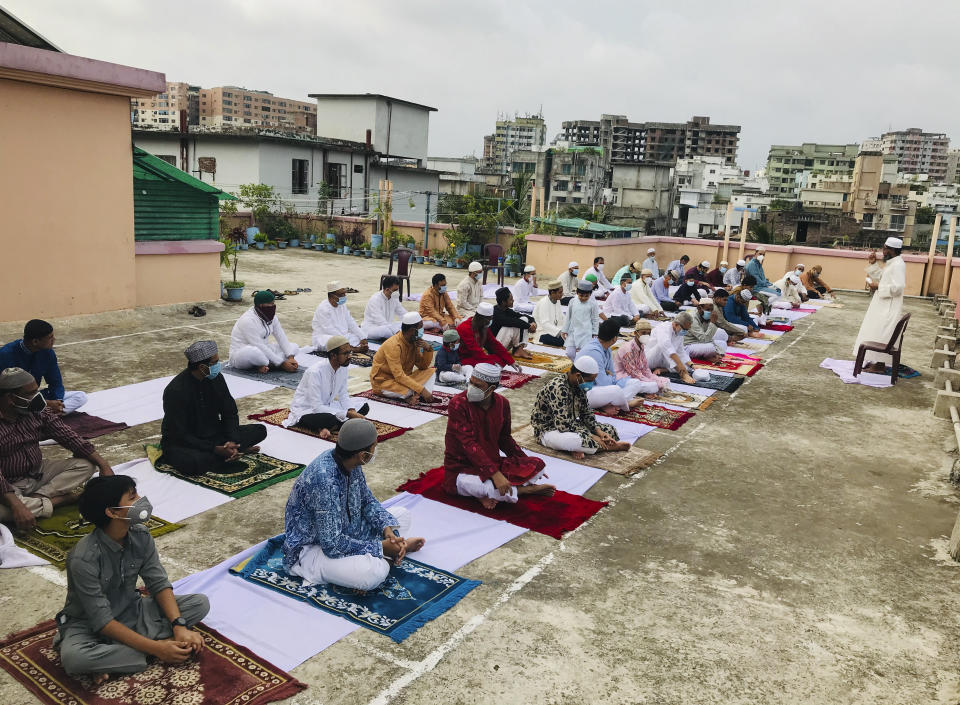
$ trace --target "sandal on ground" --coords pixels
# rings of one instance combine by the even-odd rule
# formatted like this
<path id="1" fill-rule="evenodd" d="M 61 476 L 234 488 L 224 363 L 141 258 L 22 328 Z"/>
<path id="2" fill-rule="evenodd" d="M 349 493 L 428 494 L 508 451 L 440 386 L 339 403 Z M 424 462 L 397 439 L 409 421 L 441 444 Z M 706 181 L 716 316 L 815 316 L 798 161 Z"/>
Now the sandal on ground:
<path id="1" fill-rule="evenodd" d="M 202 317 L 206 315 L 206 311 L 201 307 L 195 305 L 187 312 L 195 317 Z"/>

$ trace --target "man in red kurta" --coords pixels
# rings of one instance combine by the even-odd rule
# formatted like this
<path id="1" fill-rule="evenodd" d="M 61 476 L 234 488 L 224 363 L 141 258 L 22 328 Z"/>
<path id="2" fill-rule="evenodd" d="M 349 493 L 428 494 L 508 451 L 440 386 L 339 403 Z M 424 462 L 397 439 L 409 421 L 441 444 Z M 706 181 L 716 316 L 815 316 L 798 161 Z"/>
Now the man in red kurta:
<path id="1" fill-rule="evenodd" d="M 461 339 L 461 343 L 459 351 L 462 365 L 469 365 L 474 366 L 481 363 L 493 364 L 501 367 L 512 366 L 519 370 L 514 359 L 501 343 L 490 332 L 489 327 L 493 317 L 493 306 L 488 302 L 482 302 L 478 307 L 475 315 L 460 324 L 457 329 Z"/>
<path id="2" fill-rule="evenodd" d="M 500 502 L 517 503 L 519 495 L 534 494 L 552 496 L 556 489 L 553 485 L 534 483 L 544 476 L 545 462 L 539 458 L 527 456 L 511 435 L 511 415 L 509 401 L 494 391 L 499 384 L 501 367 L 486 363 L 476 365 L 466 391 L 453 397 L 449 404 L 449 415 L 445 440 L 444 472 L 443 487 L 450 494 L 476 497 L 486 509 L 492 509 Z M 507 456 L 501 458 L 500 450 Z"/>

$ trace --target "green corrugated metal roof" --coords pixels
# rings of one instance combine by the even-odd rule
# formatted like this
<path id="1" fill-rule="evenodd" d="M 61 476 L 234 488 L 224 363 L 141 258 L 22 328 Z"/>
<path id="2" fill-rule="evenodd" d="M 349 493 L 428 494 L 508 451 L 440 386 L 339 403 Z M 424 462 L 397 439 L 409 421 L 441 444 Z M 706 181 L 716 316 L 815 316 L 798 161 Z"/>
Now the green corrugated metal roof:
<path id="1" fill-rule="evenodd" d="M 200 180 L 173 166 L 167 162 L 137 147 L 134 147 L 133 162 L 133 174 L 135 180 L 156 180 L 174 182 L 178 182 L 210 194 L 215 194 L 221 200 L 237 200 L 236 197 Z"/>
<path id="2" fill-rule="evenodd" d="M 599 233 L 624 232 L 632 232 L 642 229 L 638 227 L 618 226 L 601 223 L 597 223 L 578 218 L 545 218 L 533 217 L 533 221 L 555 225 L 560 228 L 567 229 Z"/>

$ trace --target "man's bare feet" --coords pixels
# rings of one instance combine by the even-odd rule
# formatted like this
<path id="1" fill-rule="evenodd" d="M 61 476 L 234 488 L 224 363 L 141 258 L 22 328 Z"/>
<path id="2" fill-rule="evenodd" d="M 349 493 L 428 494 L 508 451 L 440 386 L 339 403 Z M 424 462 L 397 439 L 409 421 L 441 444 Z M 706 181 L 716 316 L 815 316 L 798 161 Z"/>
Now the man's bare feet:
<path id="1" fill-rule="evenodd" d="M 571 451 L 571 455 L 576 459 L 581 460 L 579 459 L 584 459 L 585 455 L 586 454 L 582 451 Z"/>
<path id="2" fill-rule="evenodd" d="M 629 408 L 634 409 L 638 407 L 638 406 L 642 406 L 644 402 L 644 398 L 633 398 L 628 402 Z"/>
<path id="3" fill-rule="evenodd" d="M 535 485 L 525 485 L 517 488 L 518 495 L 532 495 L 553 496 L 556 491 L 556 487 L 551 484 L 537 484 Z"/>
<path id="4" fill-rule="evenodd" d="M 631 443 L 624 441 L 619 441 L 609 445 L 608 450 L 615 451 L 628 451 L 631 447 Z"/>
<path id="5" fill-rule="evenodd" d="M 328 440 L 330 439 L 332 435 L 329 429 L 324 428 L 319 431 L 318 434 L 321 439 Z"/>
<path id="6" fill-rule="evenodd" d="M 491 498 L 478 498 L 478 500 L 485 509 L 490 510 L 494 509 L 499 503 L 498 500 Z"/>
<path id="7" fill-rule="evenodd" d="M 106 673 L 95 673 L 90 676 L 92 681 L 95 686 L 99 686 L 105 682 L 110 678 L 110 674 Z"/>
<path id="8" fill-rule="evenodd" d="M 416 537 L 412 538 L 406 538 L 406 553 L 411 553 L 419 551 L 423 547 L 425 543 L 425 539 L 421 537 Z"/>
<path id="9" fill-rule="evenodd" d="M 620 408 L 612 404 L 609 404 L 600 408 L 601 413 L 612 415 L 618 415 L 620 412 Z"/>
<path id="10" fill-rule="evenodd" d="M 532 359 L 532 355 L 525 348 L 521 347 L 515 350 L 513 354 L 514 358 L 525 359 Z"/>
<path id="11" fill-rule="evenodd" d="M 256 369 L 261 374 L 265 374 L 270 371 L 270 367 L 268 366 L 262 366 Z"/>

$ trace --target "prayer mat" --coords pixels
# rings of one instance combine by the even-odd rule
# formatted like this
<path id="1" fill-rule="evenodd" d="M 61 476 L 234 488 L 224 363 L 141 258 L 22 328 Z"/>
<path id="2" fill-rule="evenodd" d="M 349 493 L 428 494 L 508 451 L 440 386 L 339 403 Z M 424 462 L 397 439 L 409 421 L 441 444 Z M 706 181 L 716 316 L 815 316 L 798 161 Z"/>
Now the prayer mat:
<path id="1" fill-rule="evenodd" d="M 247 378 L 276 386 L 280 386 L 295 390 L 298 386 L 307 367 L 301 366 L 294 372 L 289 373 L 279 370 L 272 369 L 265 373 L 260 373 L 255 369 L 237 369 L 230 366 L 228 361 L 223 368 L 222 373 L 229 375 Z"/>
<path id="2" fill-rule="evenodd" d="M 734 376 L 710 373 L 710 379 L 705 381 L 697 381 L 693 386 L 701 387 L 705 389 L 712 389 L 729 393 L 735 392 L 744 383 L 744 377 L 733 375 Z M 682 383 L 679 373 L 673 372 L 668 372 L 663 375 L 673 382 Z"/>
<path id="3" fill-rule="evenodd" d="M 416 405 L 412 405 L 404 400 L 386 397 L 375 394 L 372 389 L 357 394 L 356 396 L 384 403 L 416 410 L 447 416 L 449 403 L 454 395 L 442 392 L 434 391 L 432 395 L 436 401 L 432 404 L 423 403 L 422 401 Z"/>
<path id="4" fill-rule="evenodd" d="M 744 356 L 733 353 L 727 353 L 718 361 L 713 363 L 700 359 L 691 359 L 694 368 L 729 372 L 740 375 L 748 376 L 752 376 L 763 367 L 759 358 Z"/>
<path id="5" fill-rule="evenodd" d="M 854 376 L 855 361 L 851 360 L 839 360 L 827 358 L 819 365 L 822 368 L 832 370 L 845 384 L 859 384 L 866 386 L 877 388 L 889 388 L 893 386 L 889 373 L 885 374 L 872 373 L 863 371 L 858 376 Z"/>
<path id="6" fill-rule="evenodd" d="M 676 430 L 696 414 L 691 412 L 670 409 L 656 404 L 644 404 L 628 411 L 616 415 L 597 413 L 599 415 L 613 417 L 647 425 L 666 430 Z"/>
<path id="7" fill-rule="evenodd" d="M 907 379 L 921 376 L 920 372 L 914 369 L 901 363 L 898 368 L 898 377 L 901 379 Z M 892 367 L 888 364 L 885 368 L 885 374 L 890 375 L 892 372 Z"/>
<path id="8" fill-rule="evenodd" d="M 319 438 L 319 433 L 296 425 L 284 427 L 283 423 L 289 415 L 290 410 L 285 408 L 268 410 L 262 413 L 249 415 L 248 419 L 286 428 L 288 430 Z M 375 425 L 378 435 L 377 439 L 378 443 L 401 435 L 410 429 L 397 426 L 385 422 L 369 419 Z M 336 443 L 338 438 L 338 432 L 331 432 L 329 442 Z"/>
<path id="9" fill-rule="evenodd" d="M 616 474 L 630 476 L 651 465 L 660 458 L 662 454 L 640 448 L 635 444 L 627 451 L 599 451 L 592 455 L 586 454 L 583 459 L 575 459 L 570 452 L 555 450 L 542 445 L 535 438 L 532 426 L 529 424 L 513 429 L 513 436 L 515 441 L 524 448 L 539 454 L 566 460 L 574 463 L 596 468 Z"/>
<path id="10" fill-rule="evenodd" d="M 182 664 L 166 665 L 152 658 L 144 671 L 128 676 L 116 675 L 96 686 L 88 675 L 72 677 L 63 670 L 58 651 L 52 647 L 57 628 L 52 619 L 34 627 L 9 636 L 0 643 L 0 666 L 38 698 L 40 702 L 49 705 L 246 705 L 260 705 L 286 699 L 307 688 L 303 683 L 202 623 L 193 628 L 203 638 L 203 647 L 198 656 L 190 658 Z"/>
<path id="11" fill-rule="evenodd" d="M 255 555 L 231 568 L 231 573 L 243 579 L 341 617 L 388 637 L 399 643 L 419 628 L 447 611 L 481 583 L 405 558 L 399 566 L 392 565 L 386 581 L 377 589 L 364 591 L 327 584 L 305 585 L 302 578 L 288 573 L 283 569 L 283 533 L 268 540 L 263 549 Z"/>
<path id="12" fill-rule="evenodd" d="M 694 410 L 704 410 L 710 406 L 715 400 L 714 396 L 681 391 L 675 389 L 667 388 L 659 392 L 655 399 L 648 401 L 672 405 Z"/>
<path id="13" fill-rule="evenodd" d="M 509 389 L 517 389 L 523 386 L 533 379 L 537 379 L 537 375 L 522 373 L 511 370 L 504 369 L 501 374 L 500 386 Z M 522 365 L 525 360 L 519 359 L 516 361 Z"/>
<path id="14" fill-rule="evenodd" d="M 260 453 L 242 455 L 239 460 L 245 464 L 244 469 L 234 473 L 206 473 L 202 475 L 192 476 L 181 474 L 171 466 L 161 461 L 163 451 L 159 445 L 152 444 L 145 446 L 147 457 L 156 470 L 169 474 L 186 481 L 209 488 L 235 498 L 246 496 L 283 481 L 297 477 L 304 469 L 304 465 L 282 460 Z"/>
<path id="15" fill-rule="evenodd" d="M 756 353 L 761 353 L 766 351 L 770 347 L 770 343 L 756 341 L 746 338 L 735 343 L 731 343 L 730 347 L 747 350 Z"/>
<path id="16" fill-rule="evenodd" d="M 373 353 L 353 352 L 352 351 L 349 363 L 350 366 L 365 367 L 372 367 Z M 329 355 L 328 351 L 314 350 L 310 354 L 320 357 L 327 358 Z"/>
<path id="17" fill-rule="evenodd" d="M 559 539 L 567 532 L 572 531 L 605 507 L 609 503 L 586 499 L 582 496 L 557 490 L 553 496 L 525 495 L 516 503 L 501 502 L 492 510 L 485 509 L 476 498 L 449 494 L 442 487 L 444 468 L 440 467 L 421 474 L 419 478 L 407 481 L 397 488 L 398 492 L 407 492 L 421 495 L 432 500 L 494 519 L 500 520 Z M 548 477 L 544 482 L 551 483 Z"/>
<path id="18" fill-rule="evenodd" d="M 88 440 L 129 428 L 128 424 L 121 422 L 115 422 L 93 415 L 82 412 L 74 412 L 60 417 L 65 424 L 81 437 Z"/>
<path id="19" fill-rule="evenodd" d="M 542 369 L 552 372 L 561 373 L 567 372 L 571 367 L 571 361 L 565 356 L 555 355 L 551 355 L 534 351 L 527 351 L 532 355 L 531 359 L 520 360 L 521 365 L 531 367 Z"/>
<path id="20" fill-rule="evenodd" d="M 768 323 L 761 326 L 761 329 L 783 332 L 790 332 L 795 328 L 791 325 L 785 324 L 776 324 Z"/>
<path id="21" fill-rule="evenodd" d="M 15 544 L 45 559 L 61 569 L 65 569 L 67 554 L 82 538 L 93 531 L 94 525 L 85 521 L 81 516 L 76 504 L 57 507 L 51 517 L 39 519 L 29 533 L 23 536 L 15 536 Z M 144 524 L 155 538 L 183 527 L 183 524 L 171 523 L 152 515 L 149 520 Z"/>

